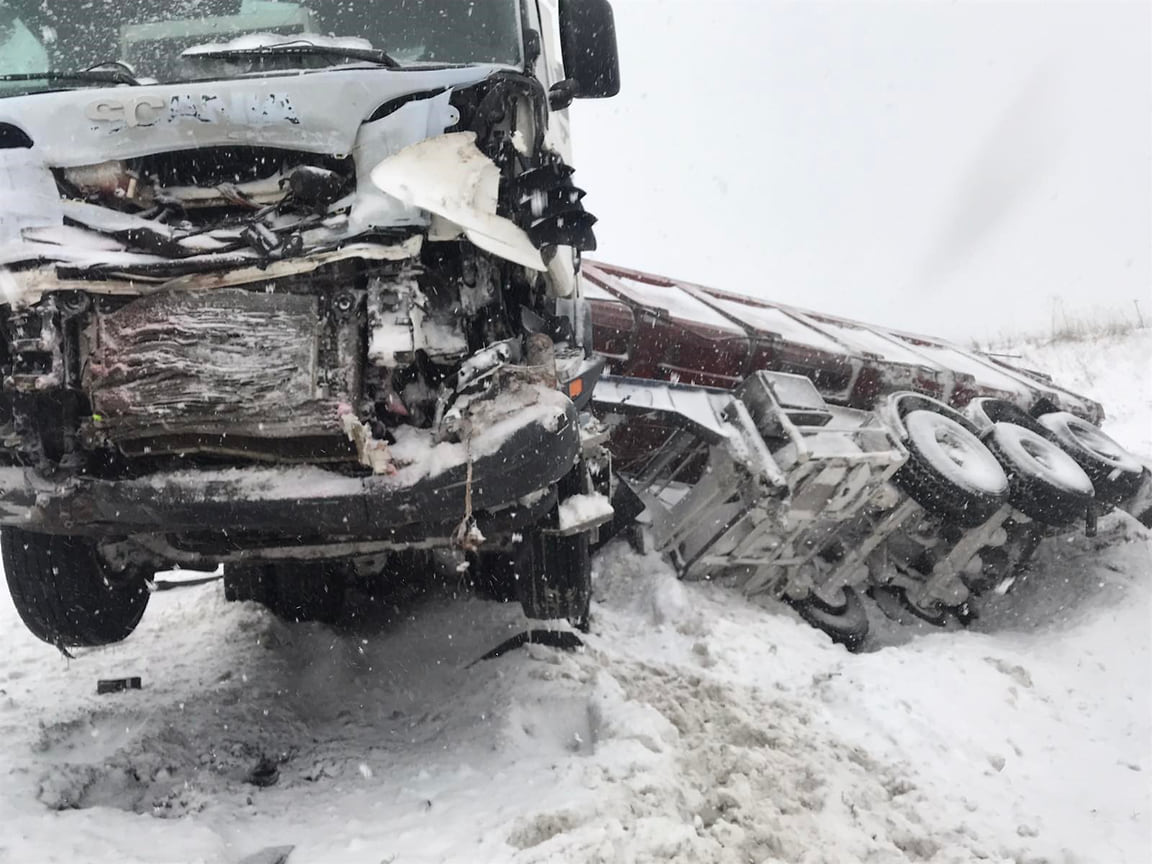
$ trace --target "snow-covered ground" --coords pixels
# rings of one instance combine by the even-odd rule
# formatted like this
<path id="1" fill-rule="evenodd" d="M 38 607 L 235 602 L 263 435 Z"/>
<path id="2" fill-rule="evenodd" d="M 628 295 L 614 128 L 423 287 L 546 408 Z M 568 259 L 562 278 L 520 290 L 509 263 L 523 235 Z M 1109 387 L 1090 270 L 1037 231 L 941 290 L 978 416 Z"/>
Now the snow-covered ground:
<path id="1" fill-rule="evenodd" d="M 585 652 L 570 654 L 536 646 L 471 666 L 471 661 L 523 626 L 515 608 L 458 596 L 449 585 L 346 629 L 283 625 L 254 605 L 225 604 L 219 584 L 156 594 L 137 634 L 121 645 L 67 659 L 25 633 L 4 592 L 0 614 L 0 862 L 236 862 L 265 846 L 294 845 L 289 862 L 648 862 L 1013 862 L 1017 864 L 1148 864 L 1152 851 L 1152 539 L 1132 522 L 1110 516 L 1095 540 L 1077 536 L 1045 545 L 1030 575 L 990 607 L 973 630 L 948 632 L 884 623 L 872 608 L 877 650 L 850 656 L 777 603 L 753 603 L 720 585 L 680 584 L 664 562 L 613 544 L 596 559 L 595 623 Z M 1108 344 L 1072 344 L 1027 354 L 1070 385 L 1102 398 L 1114 419 L 1107 428 L 1147 458 L 1152 456 L 1152 399 L 1148 393 L 1152 334 L 1145 330 Z M 97 678 L 141 675 L 143 690 L 97 697 Z M 260 760 L 279 780 L 266 788 L 246 782 Z"/>

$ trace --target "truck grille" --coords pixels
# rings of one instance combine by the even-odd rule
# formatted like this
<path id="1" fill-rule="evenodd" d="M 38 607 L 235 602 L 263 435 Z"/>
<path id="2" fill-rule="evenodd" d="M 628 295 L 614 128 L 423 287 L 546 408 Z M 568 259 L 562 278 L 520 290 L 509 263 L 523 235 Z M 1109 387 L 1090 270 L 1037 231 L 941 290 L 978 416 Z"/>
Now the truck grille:
<path id="1" fill-rule="evenodd" d="M 331 392 L 329 377 L 319 363 L 319 348 L 325 336 L 320 297 L 306 294 L 260 293 L 234 289 L 198 294 L 160 294 L 136 300 L 116 310 L 96 313 L 90 359 L 84 380 L 91 397 L 95 424 L 106 437 L 119 438 L 196 433 L 280 437 L 339 434 L 335 405 L 351 396 L 345 392 Z"/>

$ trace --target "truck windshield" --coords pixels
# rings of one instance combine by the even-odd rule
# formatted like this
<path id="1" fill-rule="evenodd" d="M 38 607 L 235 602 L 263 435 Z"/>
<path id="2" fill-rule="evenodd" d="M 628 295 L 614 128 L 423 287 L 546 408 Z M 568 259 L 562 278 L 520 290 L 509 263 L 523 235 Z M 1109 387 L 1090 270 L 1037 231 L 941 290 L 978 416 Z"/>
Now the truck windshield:
<path id="1" fill-rule="evenodd" d="M 45 72 L 75 72 L 97 64 L 118 61 L 130 64 L 138 77 L 169 81 L 222 76 L 219 68 L 207 72 L 204 58 L 182 56 L 186 50 L 206 45 L 234 49 L 224 74 L 240 74 L 256 61 L 238 56 L 244 49 L 309 39 L 329 47 L 370 48 L 384 52 L 402 65 L 488 63 L 515 66 L 522 64 L 519 0 L 301 0 L 297 3 L 267 0 L 0 0 L 0 76 Z M 347 61 L 336 53 L 285 55 L 283 62 L 300 66 L 333 65 Z M 20 90 L 37 89 L 24 82 Z"/>

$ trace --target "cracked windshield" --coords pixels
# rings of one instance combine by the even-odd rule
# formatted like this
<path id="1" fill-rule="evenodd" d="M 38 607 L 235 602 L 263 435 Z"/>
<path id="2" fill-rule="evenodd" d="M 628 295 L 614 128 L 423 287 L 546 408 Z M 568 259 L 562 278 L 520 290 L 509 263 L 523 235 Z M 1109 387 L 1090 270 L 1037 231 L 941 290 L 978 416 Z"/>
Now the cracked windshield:
<path id="1" fill-rule="evenodd" d="M 127 64 L 129 74 L 164 81 L 226 76 L 259 70 L 324 66 L 365 60 L 367 55 L 343 58 L 335 54 L 295 53 L 269 64 L 267 55 L 243 57 L 232 52 L 226 60 L 210 61 L 188 49 L 209 47 L 237 52 L 288 44 L 382 52 L 403 66 L 475 63 L 520 64 L 520 22 L 516 0 L 383 0 L 313 0 L 304 4 L 266 0 L 184 0 L 172 4 L 133 0 L 0 0 L 0 76 L 74 72 L 108 64 Z"/>

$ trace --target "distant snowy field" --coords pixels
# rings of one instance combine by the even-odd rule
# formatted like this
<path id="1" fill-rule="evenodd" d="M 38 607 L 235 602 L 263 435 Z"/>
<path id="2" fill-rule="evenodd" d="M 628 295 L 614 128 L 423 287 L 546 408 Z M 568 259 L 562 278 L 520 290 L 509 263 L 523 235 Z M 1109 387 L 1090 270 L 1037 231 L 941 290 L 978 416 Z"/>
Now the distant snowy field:
<path id="1" fill-rule="evenodd" d="M 1110 516 L 1094 541 L 1078 536 L 1044 546 L 1030 576 L 988 609 L 974 631 L 943 631 L 873 621 L 879 650 L 851 656 L 778 604 L 750 602 L 721 586 L 679 583 L 664 562 L 612 545 L 596 559 L 595 624 L 584 653 L 567 654 L 536 647 L 472 666 L 470 662 L 522 626 L 516 609 L 440 592 L 351 630 L 281 625 L 254 605 L 225 604 L 220 584 L 155 595 L 141 627 L 125 644 L 65 659 L 27 634 L 0 591 L 0 861 L 129 864 L 133 862 L 236 862 L 265 846 L 294 845 L 288 864 L 414 862 L 795 862 L 799 864 L 1011 862 L 1015 864 L 1148 864 L 1152 853 L 1152 539 L 1133 522 Z M 1031 363 L 1106 403 L 1109 431 L 1145 458 L 1152 457 L 1152 330 L 1115 340 L 1022 350 Z M 142 675 L 143 691 L 97 697 L 96 678 Z M 261 789 L 244 781 L 261 756 L 278 766 L 278 783 Z"/>

